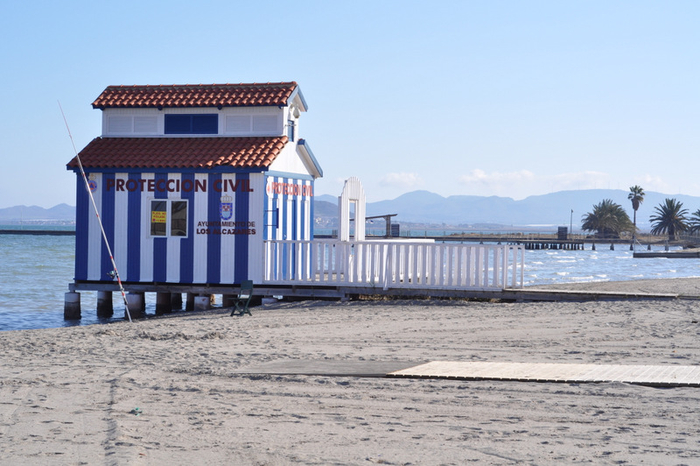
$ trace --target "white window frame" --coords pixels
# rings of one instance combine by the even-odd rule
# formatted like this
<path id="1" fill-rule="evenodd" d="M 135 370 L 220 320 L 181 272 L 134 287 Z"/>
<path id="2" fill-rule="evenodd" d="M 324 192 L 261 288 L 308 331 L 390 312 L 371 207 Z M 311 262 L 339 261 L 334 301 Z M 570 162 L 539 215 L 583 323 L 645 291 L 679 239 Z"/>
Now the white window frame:
<path id="1" fill-rule="evenodd" d="M 189 221 L 189 200 L 176 198 L 171 199 L 149 198 L 149 209 L 148 236 L 152 238 L 179 238 L 183 239 L 188 238 L 190 234 Z M 172 234 L 172 205 L 176 202 L 184 202 L 186 215 L 185 221 L 186 225 L 186 234 L 182 236 Z M 153 202 L 166 202 L 166 220 L 165 235 L 159 235 L 153 234 Z"/>

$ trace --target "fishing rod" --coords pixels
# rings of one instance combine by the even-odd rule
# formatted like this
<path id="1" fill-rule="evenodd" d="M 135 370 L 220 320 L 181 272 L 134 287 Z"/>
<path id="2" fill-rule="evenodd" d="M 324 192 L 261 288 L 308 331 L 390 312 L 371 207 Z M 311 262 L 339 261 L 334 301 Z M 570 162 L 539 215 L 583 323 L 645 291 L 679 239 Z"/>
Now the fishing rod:
<path id="1" fill-rule="evenodd" d="M 133 322 L 131 316 L 125 292 L 120 278 L 115 260 L 113 256 L 112 252 L 96 203 L 85 172 L 82 163 L 81 159 L 75 145 L 69 126 L 61 105 L 59 100 L 58 104 L 67 129 L 68 134 L 71 141 L 82 177 L 84 181 L 85 187 L 89 195 L 102 235 L 103 240 L 108 252 L 113 268 L 113 278 L 116 278 L 124 302 L 126 314 L 130 322 Z"/>

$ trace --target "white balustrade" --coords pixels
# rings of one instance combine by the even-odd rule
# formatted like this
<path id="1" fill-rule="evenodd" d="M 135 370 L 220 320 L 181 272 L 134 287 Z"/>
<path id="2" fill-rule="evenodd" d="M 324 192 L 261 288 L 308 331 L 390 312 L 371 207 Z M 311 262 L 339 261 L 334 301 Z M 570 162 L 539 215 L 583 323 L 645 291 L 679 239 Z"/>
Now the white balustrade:
<path id="1" fill-rule="evenodd" d="M 385 290 L 394 288 L 501 290 L 507 288 L 519 288 L 523 286 L 524 274 L 524 247 L 515 245 L 454 244 L 399 241 L 366 241 L 350 242 L 326 240 L 300 241 L 268 240 L 265 244 L 265 259 L 264 282 L 272 284 L 377 287 Z"/>

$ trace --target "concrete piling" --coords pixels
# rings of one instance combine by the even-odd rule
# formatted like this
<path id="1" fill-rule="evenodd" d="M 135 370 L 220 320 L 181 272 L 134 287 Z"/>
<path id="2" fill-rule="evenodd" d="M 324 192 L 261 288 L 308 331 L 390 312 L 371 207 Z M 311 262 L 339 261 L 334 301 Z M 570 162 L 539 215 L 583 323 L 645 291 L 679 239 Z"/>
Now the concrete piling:
<path id="1" fill-rule="evenodd" d="M 80 293 L 74 292 L 65 292 L 64 311 L 64 320 L 77 320 L 81 319 L 81 312 Z"/>
<path id="2" fill-rule="evenodd" d="M 144 293 L 140 292 L 130 292 L 126 295 L 127 301 L 128 309 L 132 319 L 144 318 L 145 314 L 145 304 Z M 127 317 L 125 314 L 125 318 Z"/>
<path id="3" fill-rule="evenodd" d="M 182 310 L 183 303 L 182 294 L 183 293 L 172 293 L 171 296 L 171 306 L 173 310 Z"/>
<path id="4" fill-rule="evenodd" d="M 160 315 L 172 312 L 172 300 L 171 293 L 167 292 L 157 292 L 156 295 L 156 310 L 155 308 L 156 315 Z"/>
<path id="5" fill-rule="evenodd" d="M 207 310 L 211 309 L 211 298 L 208 294 L 194 297 L 194 310 L 199 311 Z"/>
<path id="6" fill-rule="evenodd" d="M 110 291 L 97 291 L 97 316 L 103 318 L 111 318 L 113 315 L 113 293 Z"/>
<path id="7" fill-rule="evenodd" d="M 195 298 L 195 294 L 193 293 L 189 293 L 189 291 L 186 295 L 186 305 L 185 310 L 187 311 L 191 311 L 195 309 L 195 304 L 194 306 Z"/>

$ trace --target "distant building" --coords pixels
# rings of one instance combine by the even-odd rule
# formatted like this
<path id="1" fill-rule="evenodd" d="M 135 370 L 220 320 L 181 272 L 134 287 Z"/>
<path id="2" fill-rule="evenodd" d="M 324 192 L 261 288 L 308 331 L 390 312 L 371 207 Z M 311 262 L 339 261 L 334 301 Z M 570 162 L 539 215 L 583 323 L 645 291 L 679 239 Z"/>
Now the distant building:
<path id="1" fill-rule="evenodd" d="M 322 170 L 305 140 L 300 138 L 299 116 L 308 109 L 297 82 L 260 84 L 167 85 L 147 86 L 108 86 L 92 104 L 94 108 L 102 110 L 102 135 L 91 141 L 79 154 L 122 280 L 126 283 L 231 285 L 247 280 L 261 282 L 263 273 L 263 241 L 268 240 L 313 240 L 313 206 L 314 180 L 322 175 Z M 88 193 L 79 171 L 78 161 L 75 157 L 67 166 L 77 174 L 75 282 L 71 289 L 87 289 L 102 282 L 113 282 L 112 267 Z"/>

